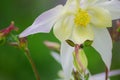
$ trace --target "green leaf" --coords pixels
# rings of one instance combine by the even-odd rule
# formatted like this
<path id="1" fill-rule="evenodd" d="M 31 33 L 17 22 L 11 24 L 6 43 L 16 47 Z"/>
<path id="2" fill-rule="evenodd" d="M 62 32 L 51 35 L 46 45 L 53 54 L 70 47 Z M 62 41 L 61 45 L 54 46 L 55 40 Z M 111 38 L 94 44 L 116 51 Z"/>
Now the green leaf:
<path id="1" fill-rule="evenodd" d="M 93 41 L 91 40 L 86 40 L 83 44 L 84 47 L 87 47 L 92 45 Z"/>
<path id="2" fill-rule="evenodd" d="M 72 47 L 76 46 L 75 45 L 75 43 L 74 42 L 70 40 L 66 40 L 67 43 Z"/>

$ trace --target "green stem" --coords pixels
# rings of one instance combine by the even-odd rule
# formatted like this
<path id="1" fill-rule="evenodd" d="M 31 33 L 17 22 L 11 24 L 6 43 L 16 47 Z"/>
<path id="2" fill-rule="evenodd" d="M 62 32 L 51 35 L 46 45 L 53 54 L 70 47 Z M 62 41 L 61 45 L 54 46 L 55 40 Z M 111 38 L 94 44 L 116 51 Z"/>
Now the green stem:
<path id="1" fill-rule="evenodd" d="M 25 53 L 30 63 L 33 70 L 34 74 L 36 78 L 36 80 L 40 80 L 40 78 L 37 70 L 32 58 L 30 54 L 30 52 L 28 48 L 26 48 L 25 51 Z"/>
<path id="2" fill-rule="evenodd" d="M 79 76 L 80 76 L 79 73 L 79 72 L 73 70 L 73 75 L 75 80 L 81 80 Z"/>

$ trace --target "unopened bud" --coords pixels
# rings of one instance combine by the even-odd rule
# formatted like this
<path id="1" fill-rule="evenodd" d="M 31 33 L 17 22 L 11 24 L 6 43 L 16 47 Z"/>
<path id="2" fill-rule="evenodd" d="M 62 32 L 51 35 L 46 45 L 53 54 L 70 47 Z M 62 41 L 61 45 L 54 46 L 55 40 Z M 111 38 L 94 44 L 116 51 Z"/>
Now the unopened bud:
<path id="1" fill-rule="evenodd" d="M 84 73 L 87 68 L 88 62 L 87 63 L 87 58 L 83 49 L 79 49 L 77 55 L 75 52 L 73 53 L 74 61 L 74 65 L 76 68 L 78 72 L 83 73 Z"/>
<path id="2" fill-rule="evenodd" d="M 44 43 L 48 48 L 52 50 L 57 51 L 59 52 L 60 50 L 60 44 L 55 42 L 48 41 L 44 41 Z"/>
<path id="3" fill-rule="evenodd" d="M 2 36 L 6 37 L 9 33 L 10 35 L 10 32 L 13 30 L 17 31 L 18 29 L 18 28 L 14 26 L 14 22 L 12 21 L 11 23 L 7 28 L 0 30 L 0 33 L 2 33 Z"/>
<path id="4" fill-rule="evenodd" d="M 27 38 L 25 36 L 24 38 L 20 38 L 19 41 L 19 47 L 23 49 L 26 49 L 27 47 Z"/>

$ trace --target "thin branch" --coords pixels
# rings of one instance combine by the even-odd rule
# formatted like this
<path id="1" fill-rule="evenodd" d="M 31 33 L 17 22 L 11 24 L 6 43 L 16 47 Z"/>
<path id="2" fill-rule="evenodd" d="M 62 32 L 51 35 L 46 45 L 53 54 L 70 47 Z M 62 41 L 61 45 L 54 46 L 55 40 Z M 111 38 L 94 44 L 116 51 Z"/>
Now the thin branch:
<path id="1" fill-rule="evenodd" d="M 25 53 L 30 63 L 33 70 L 34 74 L 36 78 L 36 80 L 40 80 L 40 77 L 35 65 L 32 58 L 30 54 L 30 52 L 28 48 L 26 48 L 25 51 Z"/>

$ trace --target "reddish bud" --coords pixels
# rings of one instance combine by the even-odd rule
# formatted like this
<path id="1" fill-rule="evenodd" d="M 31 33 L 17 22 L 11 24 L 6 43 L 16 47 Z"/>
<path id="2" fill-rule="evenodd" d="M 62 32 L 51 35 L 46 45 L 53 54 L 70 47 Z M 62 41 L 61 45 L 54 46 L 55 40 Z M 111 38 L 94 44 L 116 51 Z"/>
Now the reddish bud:
<path id="1" fill-rule="evenodd" d="M 27 38 L 25 37 L 23 38 L 19 38 L 19 47 L 25 49 L 27 48 Z"/>
<path id="2" fill-rule="evenodd" d="M 60 50 L 60 44 L 55 42 L 48 41 L 44 41 L 44 43 L 49 49 L 54 50 L 59 52 Z"/>
<path id="3" fill-rule="evenodd" d="M 18 29 L 19 28 L 15 27 L 13 20 L 10 25 L 6 28 L 1 30 L 0 31 L 1 34 L 0 35 L 1 36 L 2 33 L 2 36 L 6 36 L 7 35 L 13 30 L 17 31 Z"/>

